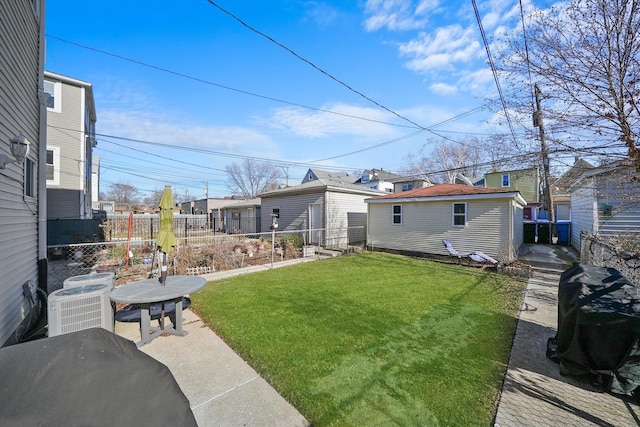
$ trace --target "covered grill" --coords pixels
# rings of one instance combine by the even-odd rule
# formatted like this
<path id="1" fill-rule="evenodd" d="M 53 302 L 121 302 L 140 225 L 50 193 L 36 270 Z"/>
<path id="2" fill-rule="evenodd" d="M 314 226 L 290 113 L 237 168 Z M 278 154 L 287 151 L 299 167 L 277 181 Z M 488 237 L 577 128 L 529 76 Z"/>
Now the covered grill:
<path id="1" fill-rule="evenodd" d="M 558 325 L 556 337 L 549 338 L 547 356 L 560 363 L 560 373 L 564 375 L 587 376 L 612 392 L 623 394 L 630 394 L 640 386 L 640 350 L 638 342 L 640 337 L 640 296 L 637 288 L 618 271 L 611 268 L 576 265 L 561 274 L 558 295 Z"/>

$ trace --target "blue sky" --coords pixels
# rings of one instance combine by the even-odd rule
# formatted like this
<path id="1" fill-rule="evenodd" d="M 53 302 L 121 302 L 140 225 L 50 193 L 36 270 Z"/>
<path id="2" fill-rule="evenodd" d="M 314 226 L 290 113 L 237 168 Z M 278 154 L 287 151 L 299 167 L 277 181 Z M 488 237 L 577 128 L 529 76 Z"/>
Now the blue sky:
<path id="1" fill-rule="evenodd" d="M 214 2 L 253 28 L 265 34 L 350 87 L 346 87 L 204 0 L 158 1 L 119 0 L 105 1 L 47 0 L 47 70 L 93 83 L 98 122 L 98 145 L 94 152 L 101 157 L 101 191 L 106 191 L 113 182 L 129 182 L 144 192 L 163 188 L 167 182 L 179 193 L 202 199 L 208 182 L 209 198 L 229 195 L 225 165 L 249 157 L 269 160 L 288 170 L 290 184 L 299 183 L 308 167 L 353 172 L 374 167 L 396 172 L 408 165 L 407 154 L 428 151 L 435 134 L 415 128 L 415 124 L 455 139 L 506 132 L 495 113 L 482 106 L 497 93 L 471 2 L 430 0 L 308 1 L 303 0 L 239 1 L 222 0 Z M 497 0 L 477 2 L 487 36 L 516 25 L 520 10 L 517 2 Z"/>

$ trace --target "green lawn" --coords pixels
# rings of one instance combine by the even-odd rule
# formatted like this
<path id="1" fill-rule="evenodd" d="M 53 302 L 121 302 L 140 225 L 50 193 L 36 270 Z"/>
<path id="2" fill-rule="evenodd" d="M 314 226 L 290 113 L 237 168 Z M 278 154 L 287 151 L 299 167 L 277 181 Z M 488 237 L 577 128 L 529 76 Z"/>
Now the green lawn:
<path id="1" fill-rule="evenodd" d="M 517 318 L 517 313 L 525 283 L 520 280 L 482 270 L 381 253 L 360 253 L 253 274 L 211 283 L 192 296 L 193 308 L 202 318 L 315 426 L 408 425 L 490 426 L 494 416 Z"/>

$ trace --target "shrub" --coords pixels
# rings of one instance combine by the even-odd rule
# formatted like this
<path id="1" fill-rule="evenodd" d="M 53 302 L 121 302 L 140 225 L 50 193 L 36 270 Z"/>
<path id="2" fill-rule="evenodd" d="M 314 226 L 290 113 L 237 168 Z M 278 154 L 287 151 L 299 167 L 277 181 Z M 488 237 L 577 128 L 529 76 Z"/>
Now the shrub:
<path id="1" fill-rule="evenodd" d="M 286 249 L 289 245 L 293 246 L 295 248 L 300 248 L 303 246 L 304 242 L 302 237 L 298 235 L 285 235 L 280 238 L 280 243 L 282 247 Z"/>

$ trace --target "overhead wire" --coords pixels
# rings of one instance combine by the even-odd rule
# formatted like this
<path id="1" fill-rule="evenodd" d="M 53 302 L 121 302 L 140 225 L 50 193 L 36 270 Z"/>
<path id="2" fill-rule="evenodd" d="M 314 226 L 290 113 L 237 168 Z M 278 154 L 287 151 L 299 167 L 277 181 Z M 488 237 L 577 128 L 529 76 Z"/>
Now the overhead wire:
<path id="1" fill-rule="evenodd" d="M 478 25 L 484 45 L 487 55 L 489 64 L 493 74 L 494 79 L 504 112 L 513 140 L 515 147 L 518 148 L 518 144 L 512 122 L 509 114 L 504 95 L 502 91 L 497 72 L 490 49 L 490 48 L 482 23 L 476 2 L 476 0 L 472 0 L 474 10 Z"/>
<path id="2" fill-rule="evenodd" d="M 523 35 L 523 40 L 525 49 L 525 53 L 527 68 L 530 87 L 531 91 L 530 96 L 531 94 L 531 105 L 533 106 L 535 102 L 534 86 L 533 84 L 531 71 L 530 64 L 529 52 L 525 22 L 524 9 L 523 5 L 522 0 L 519 0 L 519 3 L 521 19 Z"/>
<path id="3" fill-rule="evenodd" d="M 334 114 L 345 117 L 399 127 L 410 128 L 415 128 L 431 133 L 440 138 L 456 143 L 460 143 L 460 141 L 455 140 L 433 130 L 435 127 L 443 125 L 483 110 L 486 106 L 479 106 L 461 114 L 429 127 L 424 127 L 409 120 L 414 126 L 404 125 L 342 113 L 333 110 L 329 110 L 312 107 L 275 98 L 269 97 L 223 85 L 158 66 L 110 52 L 105 50 L 99 49 L 61 38 L 47 33 L 47 37 L 82 48 L 136 64 L 174 75 L 183 78 L 237 92 L 269 100 L 325 113 Z M 381 143 L 353 152 L 337 155 L 327 159 L 312 161 L 311 164 L 318 162 L 347 156 L 383 146 L 395 141 L 406 139 L 406 137 L 401 137 L 393 140 Z M 372 100 L 361 94 L 367 99 L 382 108 L 403 119 L 408 120 L 404 117 Z M 240 19 L 226 10 L 220 8 L 217 4 L 213 5 L 228 13 L 236 19 Z M 271 41 L 288 50 L 288 48 L 274 40 Z M 301 57 L 299 58 L 315 67 L 315 65 Z M 259 35 L 269 38 L 270 37 L 258 31 Z M 320 69 L 319 70 L 335 79 L 334 77 Z M 266 160 L 270 162 L 277 162 L 274 160 Z M 350 170 L 353 168 L 342 168 L 346 170 Z M 247 25 L 248 28 L 257 31 L 251 27 Z M 349 86 L 349 90 L 355 90 Z M 218 152 L 217 155 L 225 155 Z M 253 160 L 263 160 L 255 158 Z M 414 135 L 417 133 L 413 133 L 409 135 Z M 292 50 L 292 54 L 296 55 Z"/>
<path id="4" fill-rule="evenodd" d="M 52 39 L 84 49 L 109 56 L 145 67 L 197 82 L 242 94 L 301 108 L 344 117 L 392 126 L 407 128 L 421 128 L 416 124 L 411 126 L 363 117 L 332 110 L 314 107 L 298 103 L 260 94 L 210 81 L 202 78 L 196 77 L 166 68 L 151 64 L 114 53 L 75 42 L 47 33 L 46 37 Z"/>
<path id="5" fill-rule="evenodd" d="M 427 128 L 387 107 L 364 94 L 320 67 L 311 61 L 303 57 L 285 45 L 275 40 L 275 39 L 250 25 L 228 10 L 222 7 L 212 0 L 207 0 L 210 4 L 229 16 L 251 31 L 265 38 L 294 56 L 298 59 L 307 64 L 322 74 L 359 96 L 384 110 L 409 123 L 420 129 L 425 129 Z"/>
<path id="6" fill-rule="evenodd" d="M 396 123 L 391 123 L 340 113 L 330 110 L 324 110 L 261 95 L 229 87 L 153 65 L 101 50 L 86 46 L 47 34 L 48 37 L 67 43 L 134 63 L 178 76 L 225 89 L 278 102 L 281 102 L 295 106 L 338 115 L 396 126 L 419 128 L 417 132 L 377 144 L 361 150 L 315 161 L 311 163 L 287 162 L 280 160 L 266 160 L 272 162 L 283 163 L 296 166 L 312 165 L 318 167 L 313 163 L 333 159 L 358 153 L 394 142 L 408 138 L 424 131 L 430 132 L 444 139 L 455 141 L 435 132 L 433 128 L 457 119 L 452 118 L 434 126 L 426 127 L 420 125 L 390 109 L 370 98 L 301 56 L 286 46 L 249 25 L 230 12 L 222 8 L 213 1 L 208 2 L 230 16 L 252 31 L 269 40 L 333 80 L 377 106 L 412 124 L 413 126 L 400 125 Z M 476 5 L 474 0 L 473 3 L 480 29 L 499 93 L 514 142 L 517 148 L 517 139 L 506 107 L 506 103 L 501 89 L 492 57 Z M 207 150 L 208 153 L 223 156 L 241 158 L 249 158 L 264 161 L 264 159 L 248 156 L 241 156 Z M 101 136 L 157 145 L 165 144 L 107 135 Z M 201 168 L 207 167 L 187 162 L 182 162 Z M 112 141 L 108 141 L 117 145 L 123 146 Z M 209 168 L 215 170 L 222 171 L 221 169 Z M 449 132 L 442 129 L 440 132 Z M 203 152 L 203 150 L 193 150 Z"/>

